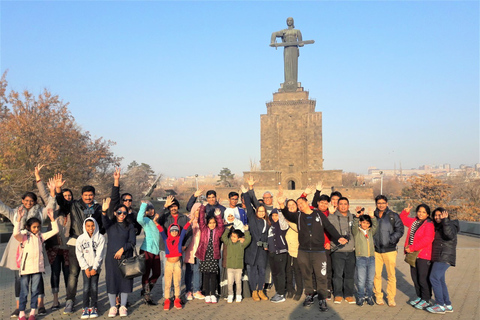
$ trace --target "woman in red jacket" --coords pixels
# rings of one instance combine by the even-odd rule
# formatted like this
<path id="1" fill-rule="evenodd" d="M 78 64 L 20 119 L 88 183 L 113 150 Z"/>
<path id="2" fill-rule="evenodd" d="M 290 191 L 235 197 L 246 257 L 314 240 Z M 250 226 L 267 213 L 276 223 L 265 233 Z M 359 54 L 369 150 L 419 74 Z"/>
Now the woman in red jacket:
<path id="1" fill-rule="evenodd" d="M 408 302 L 417 309 L 424 309 L 430 305 L 429 302 L 431 298 L 431 286 L 429 279 L 431 265 L 432 245 L 435 234 L 434 224 L 430 218 L 430 208 L 425 204 L 418 205 L 416 209 L 416 218 L 409 217 L 411 206 L 410 204 L 404 209 L 400 215 L 401 220 L 408 229 L 407 237 L 405 243 L 405 254 L 412 253 L 418 254 L 415 264 L 415 267 L 411 266 L 411 274 L 415 288 L 417 297 Z"/>

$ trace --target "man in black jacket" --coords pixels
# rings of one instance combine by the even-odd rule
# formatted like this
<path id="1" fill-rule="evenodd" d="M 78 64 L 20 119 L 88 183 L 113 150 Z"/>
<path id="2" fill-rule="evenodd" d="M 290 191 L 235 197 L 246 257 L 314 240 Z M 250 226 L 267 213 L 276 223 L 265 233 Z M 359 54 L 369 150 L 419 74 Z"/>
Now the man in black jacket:
<path id="1" fill-rule="evenodd" d="M 398 214 L 392 211 L 388 207 L 388 199 L 383 195 L 379 195 L 375 198 L 376 208 L 374 214 L 377 219 L 378 223 L 377 231 L 374 236 L 375 254 L 375 267 L 374 288 L 375 300 L 378 305 L 385 305 L 382 289 L 382 277 L 383 265 L 385 265 L 387 273 L 387 297 L 389 307 L 396 307 L 395 297 L 396 293 L 396 275 L 395 271 L 397 254 L 397 245 L 404 232 L 404 226 Z"/>
<path id="2" fill-rule="evenodd" d="M 326 301 L 328 293 L 327 286 L 327 263 L 324 245 L 324 229 L 331 235 L 333 241 L 345 245 L 348 241 L 340 235 L 325 215 L 316 209 L 311 209 L 306 198 L 302 198 L 297 199 L 297 204 L 300 212 L 289 212 L 285 205 L 285 197 L 279 196 L 278 201 L 283 214 L 287 220 L 297 224 L 299 245 L 298 252 L 298 263 L 301 270 L 304 283 L 306 297 L 303 306 L 309 306 L 313 304 L 313 296 L 314 290 L 313 286 L 312 275 L 314 274 L 316 280 L 320 311 L 327 311 L 328 307 Z"/>
<path id="3" fill-rule="evenodd" d="M 95 188 L 92 186 L 84 186 L 81 191 L 82 195 L 81 199 L 69 202 L 65 200 L 62 191 L 62 187 L 65 182 L 62 178 L 62 174 L 55 175 L 56 200 L 62 211 L 66 212 L 70 212 L 71 225 L 69 237 L 70 237 L 67 243 L 69 252 L 69 276 L 67 285 L 66 302 L 64 314 L 72 314 L 74 311 L 75 298 L 77 290 L 78 277 L 80 272 L 79 264 L 76 255 L 76 240 L 83 232 L 83 225 L 85 218 L 92 217 L 96 220 L 100 230 L 103 235 L 105 231 L 102 226 L 102 206 L 94 202 L 95 194 Z"/>

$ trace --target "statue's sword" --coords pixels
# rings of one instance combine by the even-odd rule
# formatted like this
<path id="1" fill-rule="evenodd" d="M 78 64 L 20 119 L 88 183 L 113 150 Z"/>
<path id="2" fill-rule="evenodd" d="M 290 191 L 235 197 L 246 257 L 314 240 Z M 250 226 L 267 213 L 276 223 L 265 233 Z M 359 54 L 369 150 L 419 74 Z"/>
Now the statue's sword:
<path id="1" fill-rule="evenodd" d="M 308 44 L 312 44 L 316 41 L 312 40 L 304 40 L 306 41 L 290 42 L 271 43 L 270 46 L 273 47 L 278 48 L 276 47 L 294 46 L 298 46 Z"/>

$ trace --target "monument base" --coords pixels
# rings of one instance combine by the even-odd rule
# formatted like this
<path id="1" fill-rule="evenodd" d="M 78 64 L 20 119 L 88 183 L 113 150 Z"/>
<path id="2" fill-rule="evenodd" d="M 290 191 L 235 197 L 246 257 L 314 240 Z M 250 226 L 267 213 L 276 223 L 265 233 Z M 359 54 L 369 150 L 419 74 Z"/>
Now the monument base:
<path id="1" fill-rule="evenodd" d="M 295 172 L 283 172 L 275 170 L 260 170 L 258 171 L 250 171 L 244 172 L 244 178 L 247 179 L 251 177 L 258 182 L 254 185 L 261 189 L 269 189 L 276 190 L 280 184 L 284 190 L 303 190 L 308 186 L 315 185 L 321 180 L 325 189 L 331 190 L 342 186 L 342 170 L 324 170 Z"/>

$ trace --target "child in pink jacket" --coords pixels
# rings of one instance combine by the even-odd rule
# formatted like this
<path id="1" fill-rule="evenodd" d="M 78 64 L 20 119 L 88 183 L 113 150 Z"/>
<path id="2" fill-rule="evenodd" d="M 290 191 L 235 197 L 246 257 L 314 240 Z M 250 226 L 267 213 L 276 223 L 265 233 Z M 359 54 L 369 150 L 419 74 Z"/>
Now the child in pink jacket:
<path id="1" fill-rule="evenodd" d="M 27 220 L 25 226 L 25 230 L 20 231 L 20 222 L 25 212 L 23 208 L 18 210 L 17 219 L 14 228 L 13 234 L 14 238 L 20 242 L 19 248 L 17 254 L 17 265 L 19 266 L 21 279 L 20 280 L 21 286 L 19 304 L 19 320 L 26 320 L 25 313 L 30 283 L 32 283 L 31 306 L 30 314 L 28 320 L 35 320 L 35 314 L 38 304 L 39 287 L 42 275 L 45 270 L 43 252 L 43 242 L 58 233 L 58 226 L 57 221 L 53 219 L 53 210 L 49 208 L 47 213 L 52 223 L 52 230 L 43 234 L 41 232 L 41 221 L 34 217 Z"/>

